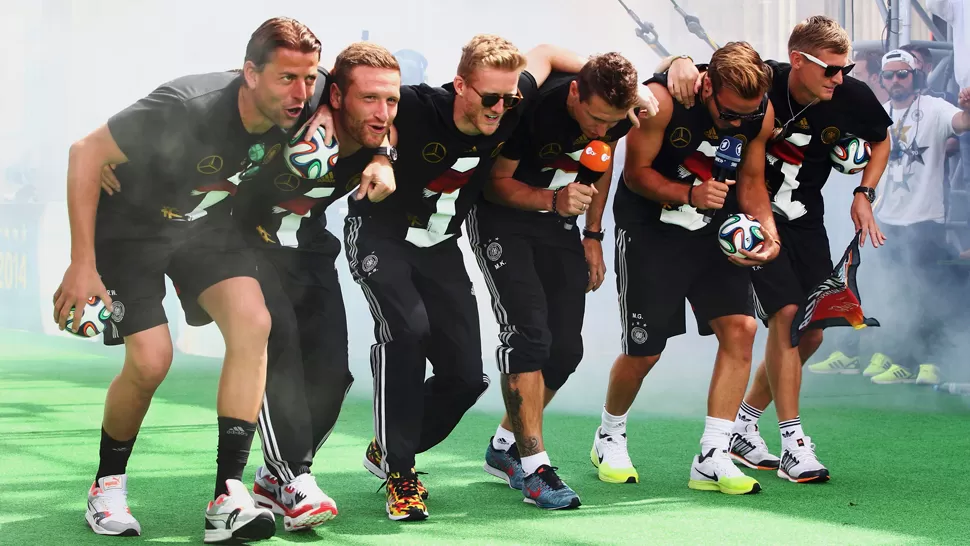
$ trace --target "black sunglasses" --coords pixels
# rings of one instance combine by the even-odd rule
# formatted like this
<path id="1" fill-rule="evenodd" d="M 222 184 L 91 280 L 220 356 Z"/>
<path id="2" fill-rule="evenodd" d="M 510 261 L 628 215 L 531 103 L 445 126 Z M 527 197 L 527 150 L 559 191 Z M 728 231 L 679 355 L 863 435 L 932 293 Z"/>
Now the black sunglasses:
<path id="1" fill-rule="evenodd" d="M 891 70 L 885 70 L 881 72 L 881 78 L 888 81 L 892 80 L 894 75 L 898 80 L 904 80 L 911 75 L 914 71 L 910 69 L 900 69 L 895 71 Z"/>
<path id="2" fill-rule="evenodd" d="M 755 112 L 743 114 L 722 107 L 717 97 L 718 93 L 718 89 L 714 88 L 712 94 L 714 102 L 719 114 L 719 119 L 726 122 L 741 121 L 743 122 L 758 121 L 764 118 L 768 99 L 767 95 L 763 95 L 759 108 Z"/>
<path id="3" fill-rule="evenodd" d="M 829 65 L 810 54 L 800 51 L 795 51 L 808 60 L 816 64 L 824 69 L 824 74 L 826 78 L 831 78 L 840 72 L 844 75 L 849 75 L 855 65 L 855 62 L 845 66 L 839 66 Z"/>
<path id="4" fill-rule="evenodd" d="M 522 98 L 521 92 L 517 90 L 515 94 L 482 93 L 469 84 L 468 87 L 481 97 L 481 103 L 483 107 L 490 108 L 496 105 L 501 99 L 505 109 L 511 109 L 518 105 Z"/>

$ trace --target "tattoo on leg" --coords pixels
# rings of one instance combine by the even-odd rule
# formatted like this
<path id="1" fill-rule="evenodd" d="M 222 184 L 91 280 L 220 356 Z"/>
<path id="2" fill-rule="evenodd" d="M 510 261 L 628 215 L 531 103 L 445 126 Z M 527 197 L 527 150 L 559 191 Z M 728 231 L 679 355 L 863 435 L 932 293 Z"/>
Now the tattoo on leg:
<path id="1" fill-rule="evenodd" d="M 521 394 L 518 389 L 512 388 L 510 384 L 517 380 L 517 374 L 503 374 L 501 377 L 501 384 L 503 396 L 510 422 L 512 426 L 512 430 L 517 436 L 522 434 L 524 428 L 520 413 L 521 406 L 523 400 Z"/>
<path id="2" fill-rule="evenodd" d="M 534 436 L 528 436 L 530 437 L 523 438 L 522 445 L 518 446 L 519 456 L 524 457 L 534 455 L 541 452 L 539 439 Z"/>

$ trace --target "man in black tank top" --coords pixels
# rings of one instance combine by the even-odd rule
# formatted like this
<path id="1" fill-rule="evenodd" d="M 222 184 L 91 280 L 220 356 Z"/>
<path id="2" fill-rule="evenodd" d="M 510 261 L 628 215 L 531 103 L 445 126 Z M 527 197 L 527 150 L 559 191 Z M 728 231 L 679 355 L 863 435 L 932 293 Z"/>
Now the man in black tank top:
<path id="1" fill-rule="evenodd" d="M 500 372 L 507 413 L 485 452 L 485 471 L 506 481 L 512 488 L 521 490 L 526 477 L 544 464 L 551 465 L 542 438 L 543 409 L 579 364 L 583 354 L 582 331 L 586 293 L 599 287 L 604 277 L 601 221 L 612 177 L 612 149 L 633 125 L 626 113 L 639 102 L 636 69 L 617 52 L 591 58 L 577 74 L 553 73 L 539 90 L 539 98 L 501 151 L 484 192 L 485 197 L 470 211 L 467 222 L 468 236 L 491 295 L 493 310 L 500 329 L 496 360 Z M 537 506 L 557 509 L 580 503 L 577 495 L 567 486 L 537 499 Z M 585 239 L 581 242 L 575 219 L 586 212 Z M 578 176 L 582 164 L 597 167 L 584 172 L 582 181 Z"/>
<path id="2" fill-rule="evenodd" d="M 313 93 L 321 44 L 307 27 L 290 18 L 266 20 L 253 34 L 247 47 L 243 70 L 188 76 L 169 82 L 108 120 L 106 124 L 72 146 L 67 179 L 72 237 L 72 261 L 54 298 L 62 327 L 69 308 L 97 295 L 112 307 L 112 320 L 104 333 L 106 345 L 125 343 L 125 366 L 108 389 L 101 435 L 100 466 L 88 495 L 86 522 L 98 534 L 133 536 L 141 534 L 141 527 L 128 510 L 126 464 L 154 392 L 170 368 L 173 349 L 162 302 L 165 292 L 164 276 L 172 277 L 184 300 L 202 312 L 186 317 L 194 325 L 215 320 L 224 336 L 226 349 L 217 407 L 219 436 L 215 493 L 204 513 L 204 541 L 257 540 L 274 536 L 275 522 L 271 511 L 256 506 L 241 479 L 248 456 L 264 391 L 267 341 L 271 321 L 258 283 L 255 258 L 232 223 L 228 205 L 239 184 L 256 176 L 304 113 L 304 104 Z M 116 178 L 124 186 L 119 194 L 101 196 L 100 174 L 107 165 L 117 165 Z"/>
<path id="3" fill-rule="evenodd" d="M 750 373 L 751 351 L 756 330 L 749 267 L 771 261 L 779 249 L 764 179 L 764 148 L 772 129 L 773 109 L 766 96 L 771 80 L 771 70 L 749 44 L 734 41 L 715 52 L 703 81 L 702 100 L 689 109 L 672 100 L 662 74 L 647 82 L 660 101 L 661 114 L 650 119 L 628 135 L 625 167 L 615 197 L 617 285 L 623 330 L 623 352 L 614 363 L 600 428 L 595 433 L 591 456 L 600 469 L 601 481 L 627 483 L 639 480 L 626 448 L 626 415 L 645 377 L 658 360 L 669 338 L 685 333 L 684 299 L 690 301 L 702 335 L 715 334 L 719 342 L 700 453 L 693 458 L 688 487 L 734 494 L 756 493 L 761 489 L 757 481 L 738 471 L 727 454 L 735 417 Z M 728 259 L 719 248 L 716 231 L 728 214 L 741 211 L 761 221 L 767 243 L 759 255 L 748 254 L 745 260 Z M 733 136 L 745 143 L 737 184 L 712 180 L 713 156 L 722 136 Z M 704 211 L 713 211 L 713 219 L 706 221 Z"/>
<path id="4" fill-rule="evenodd" d="M 854 135 L 871 143 L 871 157 L 854 192 L 850 214 L 856 230 L 862 232 L 860 247 L 870 238 L 874 248 L 886 241 L 875 222 L 872 211 L 875 189 L 888 163 L 890 148 L 888 129 L 893 122 L 866 84 L 847 75 L 854 66 L 848 63 L 849 36 L 836 22 L 823 16 L 813 16 L 798 24 L 789 38 L 789 63 L 768 62 L 774 74 L 769 96 L 775 107 L 775 131 L 767 148 L 767 179 L 782 246 L 778 259 L 751 272 L 760 315 L 769 328 L 769 341 L 762 361 L 737 416 L 731 455 L 741 464 L 752 468 L 777 469 L 778 477 L 797 483 L 827 482 L 830 471 L 818 461 L 811 438 L 803 433 L 799 412 L 799 396 L 802 364 L 816 351 L 822 340 L 822 329 L 806 330 L 795 348 L 791 344 L 792 323 L 798 308 L 834 270 L 825 224 L 822 190 L 832 170 L 831 152 L 835 144 L 845 135 Z M 777 403 L 782 449 L 781 458 L 769 453 L 756 423 L 774 397 Z M 671 70 L 671 79 L 691 79 L 697 74 L 692 65 L 677 60 L 678 70 Z M 683 81 L 672 84 L 679 89 Z"/>

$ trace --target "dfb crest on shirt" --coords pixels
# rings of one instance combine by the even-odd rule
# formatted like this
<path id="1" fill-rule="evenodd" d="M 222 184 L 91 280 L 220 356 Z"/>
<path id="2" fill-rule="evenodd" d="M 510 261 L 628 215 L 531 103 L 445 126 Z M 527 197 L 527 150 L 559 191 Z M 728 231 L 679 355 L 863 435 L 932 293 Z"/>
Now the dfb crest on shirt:
<path id="1" fill-rule="evenodd" d="M 486 253 L 487 257 L 493 262 L 498 260 L 502 255 L 503 250 L 501 245 L 497 242 L 492 242 L 487 246 Z"/>
<path id="2" fill-rule="evenodd" d="M 648 332 L 643 328 L 638 326 L 631 329 L 631 337 L 633 341 L 637 344 L 641 344 L 645 343 L 648 337 Z"/>
<path id="3" fill-rule="evenodd" d="M 378 263 L 378 259 L 376 255 L 370 254 L 364 258 L 361 264 L 362 269 L 365 273 L 369 273 L 373 271 L 376 267 Z"/>

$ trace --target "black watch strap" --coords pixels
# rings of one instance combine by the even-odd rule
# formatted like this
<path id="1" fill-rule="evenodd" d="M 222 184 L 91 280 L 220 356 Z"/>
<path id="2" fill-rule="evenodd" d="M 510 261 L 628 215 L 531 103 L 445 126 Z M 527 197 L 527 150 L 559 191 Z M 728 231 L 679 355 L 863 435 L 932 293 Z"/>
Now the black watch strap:
<path id="1" fill-rule="evenodd" d="M 870 203 L 870 204 L 874 202 L 875 198 L 875 189 L 862 186 L 858 186 L 853 191 L 853 195 L 859 193 L 863 193 L 867 199 Z"/>
<path id="2" fill-rule="evenodd" d="M 592 239 L 599 241 L 604 241 L 604 234 L 602 231 L 596 232 L 598 231 L 592 231 L 588 229 L 584 229 L 582 233 L 584 237 Z"/>

